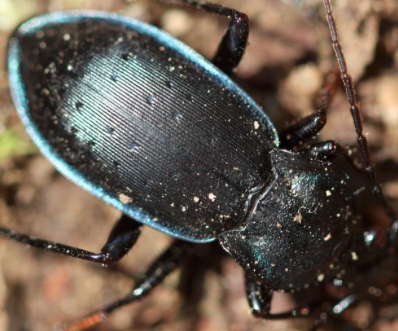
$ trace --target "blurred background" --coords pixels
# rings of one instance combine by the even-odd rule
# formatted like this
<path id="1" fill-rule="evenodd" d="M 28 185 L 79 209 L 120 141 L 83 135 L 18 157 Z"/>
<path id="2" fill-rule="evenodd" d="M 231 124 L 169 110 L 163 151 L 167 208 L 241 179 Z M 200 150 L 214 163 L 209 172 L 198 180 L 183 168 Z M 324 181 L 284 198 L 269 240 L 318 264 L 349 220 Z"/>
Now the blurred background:
<path id="1" fill-rule="evenodd" d="M 80 189 L 58 174 L 53 167 L 33 146 L 14 110 L 9 93 L 6 66 L 7 41 L 12 31 L 27 18 L 46 12 L 73 9 L 91 9 L 115 12 L 153 24 L 179 38 L 208 58 L 212 57 L 228 24 L 227 19 L 170 5 L 162 5 L 153 1 L 91 0 L 0 0 L 0 224 L 40 237 L 93 251 L 99 251 L 119 213 Z M 51 330 L 55 322 L 74 318 L 127 294 L 150 263 L 172 240 L 163 234 L 145 227 L 143 235 L 132 252 L 115 267 L 108 268 L 30 248 L 0 239 L 0 331 L 36 331 Z M 247 51 L 233 78 L 262 106 L 278 128 L 283 129 L 287 122 L 313 112 L 313 99 L 322 84 L 323 76 L 338 66 L 333 56 L 321 0 L 283 1 L 297 4 L 288 6 L 280 0 L 213 0 L 218 3 L 246 12 L 251 20 L 251 32 Z M 104 323 L 93 330 L 141 331 L 148 330 L 182 331 L 309 330 L 312 320 L 268 321 L 257 320 L 251 316 L 245 297 L 242 270 L 215 245 L 198 247 L 196 256 L 187 261 L 186 267 L 174 273 L 148 297 L 116 312 Z M 350 71 L 356 82 L 364 117 L 365 127 L 385 192 L 394 207 L 398 206 L 398 47 L 398 4 L 396 0 L 334 0 L 335 15 Z M 345 95 L 340 87 L 332 105 L 328 123 L 321 135 L 321 139 L 333 139 L 351 145 L 356 139 Z M 366 328 L 372 316 L 370 303 L 364 302 L 343 316 L 361 328 Z M 273 303 L 276 310 L 288 309 L 294 304 L 288 295 L 277 295 Z M 378 321 L 374 330 L 398 330 L 398 322 Z M 323 329 L 342 330 L 339 326 L 332 326 Z"/>

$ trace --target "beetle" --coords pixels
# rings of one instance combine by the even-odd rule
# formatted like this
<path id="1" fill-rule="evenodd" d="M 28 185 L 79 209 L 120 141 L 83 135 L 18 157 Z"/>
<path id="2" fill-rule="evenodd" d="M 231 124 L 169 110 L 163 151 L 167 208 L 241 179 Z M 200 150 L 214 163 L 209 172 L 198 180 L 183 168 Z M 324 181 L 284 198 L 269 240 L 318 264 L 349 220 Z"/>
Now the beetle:
<path id="1" fill-rule="evenodd" d="M 228 76 L 243 56 L 248 36 L 248 19 L 246 15 L 229 8 L 206 3 L 179 0 L 174 2 L 230 17 L 230 25 L 211 64 L 177 40 L 148 25 L 111 14 L 92 12 L 65 12 L 37 17 L 21 25 L 10 40 L 9 55 L 10 84 L 14 103 L 33 140 L 60 172 L 77 184 L 123 212 L 99 254 L 31 237 L 3 228 L 0 233 L 8 238 L 62 254 L 108 265 L 118 261 L 132 248 L 139 236 L 142 223 L 178 238 L 149 269 L 145 277 L 127 297 L 104 308 L 71 326 L 80 330 L 101 320 L 104 315 L 147 294 L 168 275 L 189 252 L 193 243 L 207 243 L 218 240 L 222 247 L 246 270 L 248 301 L 255 316 L 270 319 L 307 316 L 319 302 L 278 315 L 269 311 L 273 291 L 303 292 L 320 283 L 342 288 L 350 294 L 334 300 L 331 312 L 337 315 L 362 297 L 354 281 L 364 270 L 392 255 L 396 240 L 397 224 L 394 213 L 386 203 L 374 174 L 366 139 L 363 135 L 359 108 L 338 39 L 329 1 L 325 0 L 334 48 L 337 54 L 369 180 L 356 168 L 343 148 L 333 141 L 319 142 L 304 149 L 300 146 L 317 134 L 326 123 L 328 101 L 320 111 L 301 120 L 279 135 L 267 116 Z M 376 231 L 369 225 L 361 199 L 369 199 L 371 190 L 393 222 L 390 231 Z"/>

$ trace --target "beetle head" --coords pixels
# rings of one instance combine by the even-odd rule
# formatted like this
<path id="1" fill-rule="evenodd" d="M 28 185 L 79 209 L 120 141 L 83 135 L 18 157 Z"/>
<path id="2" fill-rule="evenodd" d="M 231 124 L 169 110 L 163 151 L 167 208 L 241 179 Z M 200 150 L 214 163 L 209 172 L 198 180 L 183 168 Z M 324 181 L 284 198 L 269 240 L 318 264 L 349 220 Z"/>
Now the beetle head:
<path id="1" fill-rule="evenodd" d="M 250 211 L 244 221 L 241 228 L 227 231 L 219 235 L 219 240 L 224 249 L 249 273 L 259 281 L 266 284 L 275 290 L 290 290 L 304 287 L 313 282 L 322 281 L 331 265 L 338 256 L 348 240 L 351 226 L 353 220 L 351 203 L 347 202 L 348 190 L 347 179 L 329 163 L 306 158 L 290 152 L 279 150 L 275 150 L 270 153 L 271 164 L 274 177 L 270 184 L 257 199 L 254 210 Z"/>

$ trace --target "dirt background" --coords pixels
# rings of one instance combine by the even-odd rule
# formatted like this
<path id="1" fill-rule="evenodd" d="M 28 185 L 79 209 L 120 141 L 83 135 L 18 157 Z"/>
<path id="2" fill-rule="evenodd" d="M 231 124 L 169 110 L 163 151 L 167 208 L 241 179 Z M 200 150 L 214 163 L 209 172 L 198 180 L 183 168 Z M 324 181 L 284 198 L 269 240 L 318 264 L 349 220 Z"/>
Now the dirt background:
<path id="1" fill-rule="evenodd" d="M 97 9 L 116 12 L 154 24 L 170 32 L 207 57 L 211 59 L 227 26 L 227 21 L 216 16 L 147 1 L 128 2 L 112 0 L 0 0 L 0 224 L 34 235 L 93 251 L 99 251 L 118 215 L 116 211 L 77 187 L 57 173 L 49 162 L 39 154 L 28 138 L 16 114 L 9 95 L 6 62 L 7 41 L 12 30 L 26 18 L 45 12 L 67 9 Z M 3 240 L 0 244 L 0 331 L 37 331 L 52 330 L 54 322 L 73 318 L 127 294 L 134 284 L 134 279 L 144 272 L 148 265 L 171 241 L 167 236 L 147 228 L 133 251 L 116 267 L 107 269 L 85 262 L 51 254 Z M 284 127 L 287 121 L 311 113 L 314 96 L 321 86 L 323 76 L 336 66 L 332 53 L 321 0 L 302 0 L 303 6 L 287 6 L 279 0 L 224 0 L 214 1 L 247 13 L 251 20 L 251 33 L 246 55 L 233 77 L 266 111 L 279 129 Z M 180 331 L 309 330 L 312 320 L 278 321 L 274 322 L 257 320 L 251 316 L 244 293 L 243 274 L 240 268 L 216 247 L 198 247 L 198 255 L 188 263 L 189 283 L 180 271 L 174 273 L 146 299 L 119 310 L 95 330 L 140 331 L 149 330 Z M 398 133 L 398 2 L 394 0 L 336 0 L 334 9 L 349 68 L 356 82 L 364 116 L 365 128 L 386 194 L 394 207 L 398 206 Z M 332 138 L 350 145 L 356 140 L 344 93 L 340 90 L 334 100 L 327 125 L 320 139 Z M 362 328 L 366 328 L 371 316 L 369 303 L 365 302 L 344 316 Z M 293 303 L 289 296 L 277 295 L 273 307 L 282 310 L 291 307 Z M 372 329 L 381 331 L 398 330 L 398 322 L 379 321 Z M 341 330 L 341 326 L 329 326 L 327 330 Z M 398 307 L 392 306 L 392 311 L 398 311 Z"/>

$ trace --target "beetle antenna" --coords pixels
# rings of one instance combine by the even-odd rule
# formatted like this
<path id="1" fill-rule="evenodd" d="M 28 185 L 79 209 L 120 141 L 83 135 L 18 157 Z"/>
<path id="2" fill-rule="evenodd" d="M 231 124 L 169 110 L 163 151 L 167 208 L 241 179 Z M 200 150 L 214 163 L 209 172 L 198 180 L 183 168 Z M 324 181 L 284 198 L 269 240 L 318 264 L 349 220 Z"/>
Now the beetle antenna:
<path id="1" fill-rule="evenodd" d="M 376 177 L 374 165 L 372 161 L 368 142 L 367 138 L 363 135 L 363 129 L 362 118 L 360 108 L 352 78 L 348 71 L 345 57 L 340 43 L 330 0 L 323 0 L 332 41 L 333 48 L 339 64 L 341 76 L 345 89 L 350 106 L 350 111 L 353 119 L 359 147 L 365 166 L 365 169 L 372 187 L 372 191 L 384 207 L 387 214 L 392 219 L 392 227 L 390 235 L 390 243 L 394 244 L 397 237 L 398 229 L 398 221 L 395 212 L 387 202 Z M 389 247 L 390 250 L 393 247 Z"/>

